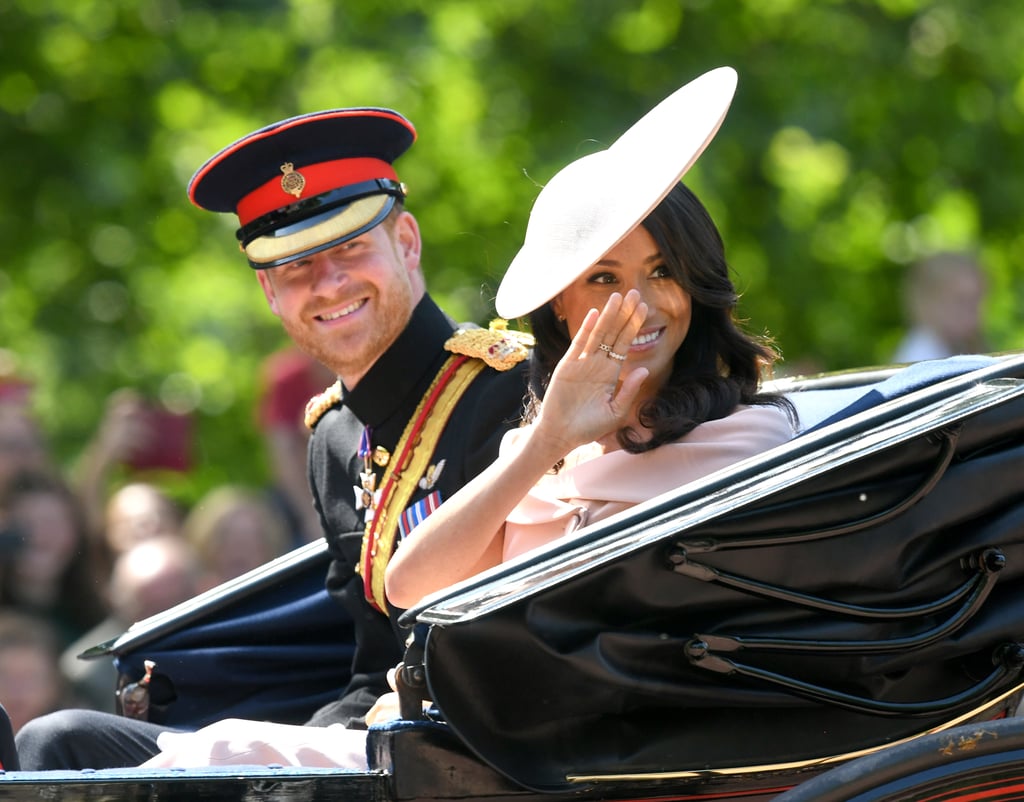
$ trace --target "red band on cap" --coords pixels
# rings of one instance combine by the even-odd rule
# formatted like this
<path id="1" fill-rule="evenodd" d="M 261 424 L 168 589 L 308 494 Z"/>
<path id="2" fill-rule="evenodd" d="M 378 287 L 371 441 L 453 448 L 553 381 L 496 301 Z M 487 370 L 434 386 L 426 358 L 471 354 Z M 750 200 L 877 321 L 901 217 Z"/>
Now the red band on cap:
<path id="1" fill-rule="evenodd" d="M 387 161 L 365 157 L 361 158 L 342 159 L 294 168 L 294 172 L 301 174 L 304 183 L 300 196 L 286 192 L 282 183 L 284 172 L 239 200 L 236 212 L 242 226 L 264 215 L 307 198 L 352 184 L 380 178 L 399 180 L 393 168 Z"/>

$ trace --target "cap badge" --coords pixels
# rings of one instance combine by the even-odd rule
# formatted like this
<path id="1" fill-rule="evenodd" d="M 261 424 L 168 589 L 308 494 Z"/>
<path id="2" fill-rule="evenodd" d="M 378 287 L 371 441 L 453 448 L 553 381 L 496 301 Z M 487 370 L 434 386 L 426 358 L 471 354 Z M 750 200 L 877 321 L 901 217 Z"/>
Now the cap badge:
<path id="1" fill-rule="evenodd" d="M 294 165 L 290 162 L 286 162 L 279 167 L 283 174 L 281 181 L 281 187 L 283 191 L 297 198 L 301 197 L 303 191 L 306 183 L 305 177 L 300 173 L 294 170 Z"/>

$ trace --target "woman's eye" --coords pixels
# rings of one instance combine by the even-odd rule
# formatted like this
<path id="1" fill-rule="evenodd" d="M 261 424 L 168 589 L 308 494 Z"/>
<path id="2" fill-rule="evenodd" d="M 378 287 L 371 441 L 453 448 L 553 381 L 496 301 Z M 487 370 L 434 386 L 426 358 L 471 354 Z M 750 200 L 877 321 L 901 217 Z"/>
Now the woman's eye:
<path id="1" fill-rule="evenodd" d="M 671 277 L 667 267 L 663 264 L 662 264 L 655 267 L 650 276 L 657 278 Z"/>
<path id="2" fill-rule="evenodd" d="M 605 272 L 593 274 L 589 279 L 589 282 L 595 284 L 610 284 L 615 282 L 615 278 L 612 274 Z"/>

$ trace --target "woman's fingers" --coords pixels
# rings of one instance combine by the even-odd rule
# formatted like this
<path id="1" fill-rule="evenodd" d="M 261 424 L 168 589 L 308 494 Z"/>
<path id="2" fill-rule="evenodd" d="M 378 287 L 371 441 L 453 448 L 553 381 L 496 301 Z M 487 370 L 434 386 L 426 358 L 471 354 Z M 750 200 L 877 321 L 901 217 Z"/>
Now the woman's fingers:
<path id="1" fill-rule="evenodd" d="M 618 362 L 620 366 L 624 362 L 633 341 L 645 321 L 648 308 L 640 299 L 640 294 L 634 290 L 630 290 L 624 297 L 615 292 L 610 296 L 596 323 L 590 338 L 592 352 L 602 352 L 611 360 Z"/>
<path id="2" fill-rule="evenodd" d="M 611 349 L 616 355 L 625 355 L 646 317 L 647 307 L 640 299 L 640 293 L 631 289 L 625 296 L 617 292 L 610 293 L 602 310 L 593 309 L 589 310 L 571 341 L 565 356 L 571 359 L 580 359 L 592 355 L 603 354 L 607 357 Z M 617 357 L 608 357 L 613 360 Z"/>
<path id="3" fill-rule="evenodd" d="M 630 309 L 616 338 L 615 342 L 616 352 L 627 355 L 634 340 L 646 321 L 648 305 L 640 300 L 639 293 L 635 293 L 635 302 Z"/>
<path id="4" fill-rule="evenodd" d="M 640 367 L 631 370 L 624 376 L 612 401 L 616 408 L 620 410 L 623 414 L 631 408 L 638 396 L 643 383 L 649 375 L 649 369 L 645 367 Z"/>
<path id="5" fill-rule="evenodd" d="M 624 302 L 623 296 L 617 292 L 613 292 L 608 297 L 595 322 L 588 341 L 588 350 L 590 354 L 600 355 L 602 351 L 607 352 L 606 348 L 609 343 L 614 341 L 615 332 L 621 324 L 618 320 L 622 310 Z"/>
<path id="6" fill-rule="evenodd" d="M 565 355 L 564 359 L 579 359 L 587 354 L 589 347 L 589 343 L 599 316 L 598 310 L 592 308 L 584 318 L 578 331 L 572 339 Z"/>
<path id="7" fill-rule="evenodd" d="M 646 320 L 648 306 L 640 300 L 640 293 L 631 289 L 624 296 L 616 291 L 610 294 L 601 310 L 593 309 L 589 310 L 572 340 L 561 365 L 562 369 L 556 373 L 563 374 L 566 381 L 587 381 L 599 384 L 607 382 L 613 387 L 618 383 L 632 343 Z M 590 361 L 589 357 L 597 357 L 597 361 Z"/>
<path id="8" fill-rule="evenodd" d="M 624 295 L 614 292 L 610 294 L 601 310 L 592 309 L 586 314 L 565 355 L 556 367 L 544 397 L 539 426 L 556 433 L 557 438 L 573 443 L 584 443 L 600 438 L 620 427 L 628 417 L 648 373 L 644 368 L 631 369 L 625 364 L 631 344 L 644 323 L 648 311 L 638 292 L 632 290 Z"/>

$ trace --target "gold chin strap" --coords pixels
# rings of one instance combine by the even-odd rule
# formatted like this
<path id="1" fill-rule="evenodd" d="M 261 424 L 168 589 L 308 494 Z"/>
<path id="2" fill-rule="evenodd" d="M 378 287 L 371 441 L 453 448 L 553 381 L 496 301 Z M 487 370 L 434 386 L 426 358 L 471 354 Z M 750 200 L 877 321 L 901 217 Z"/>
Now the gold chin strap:
<path id="1" fill-rule="evenodd" d="M 392 553 L 400 516 L 416 489 L 419 478 L 426 472 L 441 434 L 462 394 L 485 366 L 484 361 L 464 355 L 453 355 L 447 359 L 414 413 L 395 449 L 382 478 L 380 497 L 371 520 L 367 523 L 362 542 L 358 571 L 363 578 L 364 590 L 368 603 L 385 613 L 384 572 Z"/>

